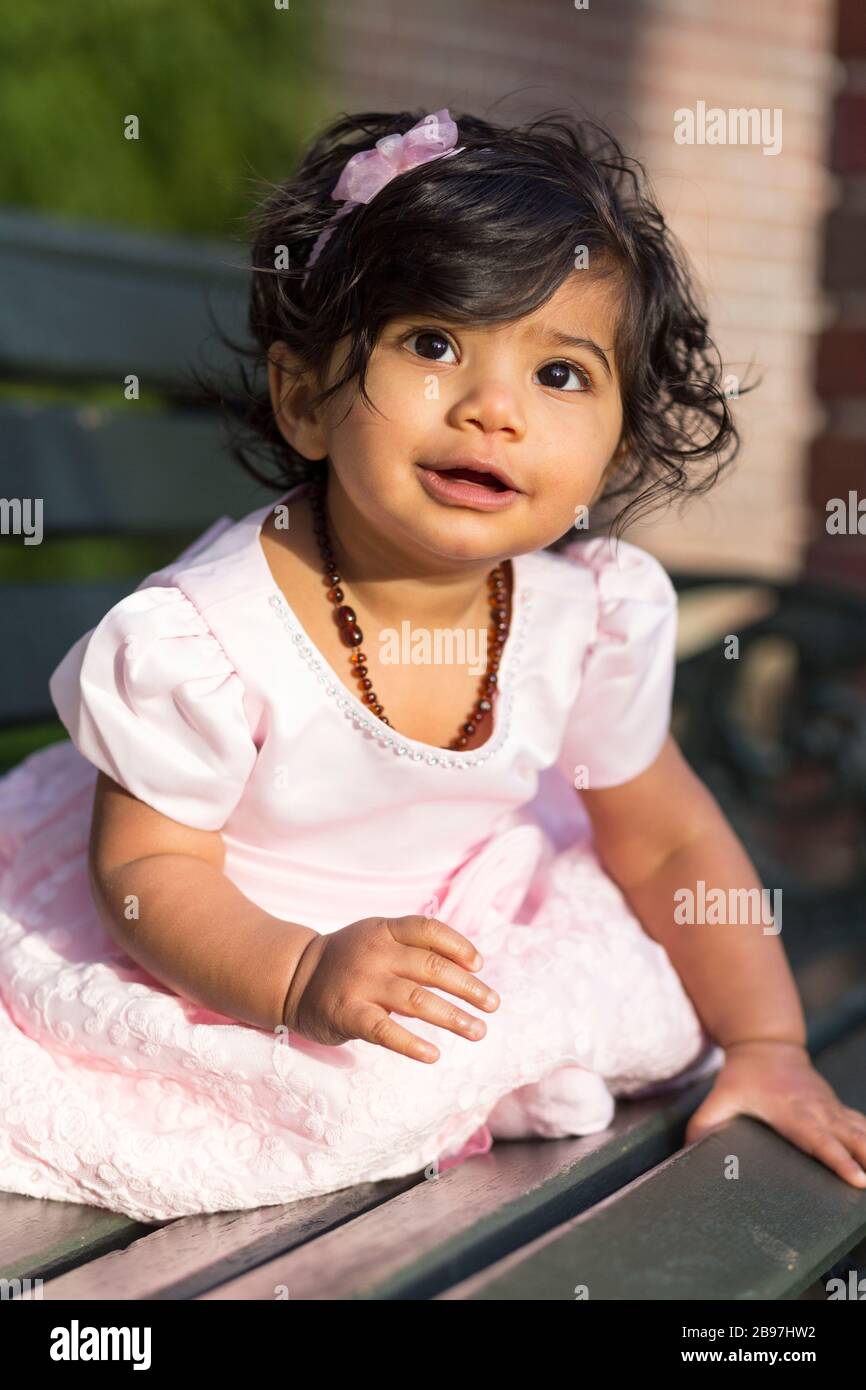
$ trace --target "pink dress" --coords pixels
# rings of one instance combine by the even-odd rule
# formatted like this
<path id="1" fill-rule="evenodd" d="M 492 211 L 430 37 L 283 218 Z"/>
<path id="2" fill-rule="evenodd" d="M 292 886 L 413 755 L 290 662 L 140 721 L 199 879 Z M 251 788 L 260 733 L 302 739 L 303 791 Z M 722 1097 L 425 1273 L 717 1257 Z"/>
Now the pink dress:
<path id="1" fill-rule="evenodd" d="M 171 564 L 149 576 L 73 646 L 50 677 L 51 696 L 71 739 L 36 752 L 0 780 L 0 1190 L 102 1206 L 144 1221 L 270 1205 L 462 1161 L 499 1139 L 587 1134 L 609 1126 L 616 1096 L 636 1095 L 716 1070 L 724 1055 L 705 1031 L 664 949 L 647 935 L 598 861 L 575 785 L 603 787 L 628 781 L 653 762 L 668 733 L 675 657 L 676 593 L 658 560 L 627 541 L 576 540 L 565 554 L 533 552 L 516 557 L 514 606 L 490 740 L 474 752 L 455 753 L 402 736 L 369 713 L 314 647 L 276 586 L 258 538 L 273 501 L 237 522 L 223 516 Z M 368 915 L 434 914 L 476 942 L 486 961 L 481 975 L 502 997 L 479 1043 L 413 1018 L 399 1020 L 440 1049 L 439 1061 L 427 1065 L 358 1039 L 333 1048 L 242 1024 L 178 997 L 128 957 L 99 923 L 88 882 L 87 845 L 97 768 L 162 813 L 189 826 L 223 832 L 226 874 L 248 898 L 276 916 L 329 933 Z"/>

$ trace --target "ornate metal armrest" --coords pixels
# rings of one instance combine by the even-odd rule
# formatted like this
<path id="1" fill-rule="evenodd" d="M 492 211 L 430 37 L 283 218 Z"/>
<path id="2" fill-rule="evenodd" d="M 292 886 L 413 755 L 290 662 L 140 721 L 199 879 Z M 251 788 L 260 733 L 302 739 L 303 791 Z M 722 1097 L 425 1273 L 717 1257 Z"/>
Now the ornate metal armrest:
<path id="1" fill-rule="evenodd" d="M 739 626 L 709 623 L 702 645 L 692 628 L 677 665 L 673 731 L 686 757 L 715 794 L 755 860 L 765 882 L 786 889 L 790 899 L 811 911 L 857 912 L 861 923 L 866 917 L 866 597 L 825 583 L 806 580 L 775 582 L 753 575 L 672 575 L 685 614 L 692 595 L 758 593 L 762 598 L 740 605 Z"/>

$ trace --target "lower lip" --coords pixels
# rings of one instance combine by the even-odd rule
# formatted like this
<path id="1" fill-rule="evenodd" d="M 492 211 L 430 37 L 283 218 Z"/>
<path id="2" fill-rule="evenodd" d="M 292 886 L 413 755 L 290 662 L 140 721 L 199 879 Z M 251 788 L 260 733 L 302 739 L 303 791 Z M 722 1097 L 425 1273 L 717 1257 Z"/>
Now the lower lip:
<path id="1" fill-rule="evenodd" d="M 521 494 L 511 489 L 497 491 L 472 482 L 456 478 L 418 464 L 418 469 L 423 485 L 430 495 L 438 500 L 449 501 L 472 509 L 495 511 L 503 510 L 511 506 Z"/>

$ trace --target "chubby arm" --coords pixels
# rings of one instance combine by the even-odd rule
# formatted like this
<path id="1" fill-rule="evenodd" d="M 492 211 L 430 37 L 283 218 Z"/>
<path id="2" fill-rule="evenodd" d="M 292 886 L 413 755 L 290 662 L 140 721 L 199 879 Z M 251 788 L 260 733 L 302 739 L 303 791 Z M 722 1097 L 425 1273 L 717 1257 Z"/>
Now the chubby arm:
<path id="1" fill-rule="evenodd" d="M 710 791 L 691 769 L 670 734 L 651 767 L 625 785 L 579 792 L 592 824 L 597 850 L 604 868 L 620 888 L 647 933 L 665 948 L 708 1033 L 725 1049 L 744 1042 L 776 1040 L 804 1046 L 806 1037 L 804 1016 L 797 989 L 778 935 L 766 934 L 761 921 L 691 925 L 675 922 L 676 890 L 689 889 L 698 897 L 698 879 L 711 888 L 756 890 L 760 901 L 761 884 L 755 868 Z"/>
<path id="2" fill-rule="evenodd" d="M 271 916 L 252 902 L 222 873 L 226 850 L 220 832 L 194 829 L 159 813 L 100 771 L 95 792 L 89 850 L 89 872 L 94 901 L 105 929 L 136 962 L 173 991 L 217 1013 L 272 1031 L 282 1022 L 285 998 L 301 955 L 317 933 L 312 929 Z"/>

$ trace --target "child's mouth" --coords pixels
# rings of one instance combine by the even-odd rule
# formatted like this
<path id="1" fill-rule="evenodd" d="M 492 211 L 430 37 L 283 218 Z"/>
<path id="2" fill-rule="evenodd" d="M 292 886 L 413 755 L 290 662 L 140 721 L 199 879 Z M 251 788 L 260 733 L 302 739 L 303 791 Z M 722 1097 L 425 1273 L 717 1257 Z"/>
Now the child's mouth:
<path id="1" fill-rule="evenodd" d="M 455 469 L 439 470 L 441 476 L 449 477 L 454 479 L 469 481 L 496 491 L 507 491 L 505 484 L 494 475 L 466 468 L 453 468 Z"/>
<path id="2" fill-rule="evenodd" d="M 435 499 L 483 510 L 500 510 L 512 504 L 520 494 L 490 473 L 465 467 L 458 467 L 450 469 L 434 469 L 418 464 L 419 474 L 426 491 Z"/>

